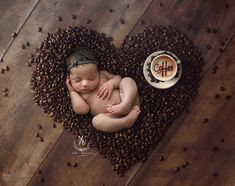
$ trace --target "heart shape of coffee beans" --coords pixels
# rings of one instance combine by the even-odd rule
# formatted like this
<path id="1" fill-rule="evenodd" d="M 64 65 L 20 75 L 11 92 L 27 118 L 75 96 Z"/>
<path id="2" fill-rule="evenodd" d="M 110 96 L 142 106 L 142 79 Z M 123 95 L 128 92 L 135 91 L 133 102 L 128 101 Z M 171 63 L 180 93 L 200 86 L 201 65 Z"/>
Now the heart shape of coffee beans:
<path id="1" fill-rule="evenodd" d="M 82 27 L 69 27 L 62 31 L 60 30 L 53 34 L 49 34 L 36 51 L 37 56 L 33 60 L 35 64 L 31 79 L 31 83 L 34 94 L 34 100 L 38 105 L 42 107 L 43 111 L 51 116 L 55 122 L 62 123 L 65 130 L 73 133 L 76 137 L 81 135 L 85 137 L 90 146 L 96 148 L 102 156 L 110 159 L 114 170 L 118 175 L 122 176 L 134 163 L 146 160 L 148 153 L 162 138 L 172 123 L 187 107 L 197 92 L 201 76 L 202 68 L 204 63 L 198 50 L 187 37 L 171 27 L 156 26 L 145 28 L 143 32 L 133 36 L 127 36 L 118 50 L 111 42 L 111 38 L 107 38 L 104 34 Z M 65 82 L 67 74 L 64 59 L 78 47 L 85 47 L 93 50 L 99 65 L 100 69 L 104 69 L 123 77 L 127 76 L 131 77 L 136 81 L 141 101 L 141 114 L 132 128 L 123 130 L 113 133 L 106 133 L 95 130 L 91 123 L 91 115 L 80 116 L 73 112 L 69 94 Z M 146 58 L 152 53 L 159 50 L 167 50 L 172 52 L 182 60 L 183 73 L 179 82 L 174 86 L 168 89 L 163 90 L 159 90 L 152 87 L 145 81 L 143 74 L 143 65 Z"/>

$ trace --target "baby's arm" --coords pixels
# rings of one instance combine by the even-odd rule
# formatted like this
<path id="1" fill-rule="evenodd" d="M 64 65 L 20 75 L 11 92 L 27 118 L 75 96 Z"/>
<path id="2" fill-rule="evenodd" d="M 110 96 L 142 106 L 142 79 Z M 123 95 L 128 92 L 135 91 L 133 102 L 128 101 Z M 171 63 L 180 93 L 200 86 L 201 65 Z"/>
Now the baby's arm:
<path id="1" fill-rule="evenodd" d="M 104 76 L 108 79 L 108 81 L 102 84 L 103 85 L 99 88 L 98 95 L 101 99 L 105 99 L 107 96 L 108 100 L 110 96 L 113 89 L 115 88 L 119 88 L 119 85 L 122 78 L 120 75 L 116 75 L 112 74 L 107 71 L 102 70 L 101 72 L 100 70 L 100 74 Z"/>
<path id="2" fill-rule="evenodd" d="M 69 77 L 68 79 L 67 77 L 66 84 L 70 93 L 71 100 L 72 104 L 72 107 L 75 113 L 76 112 L 78 114 L 83 115 L 88 113 L 89 111 L 89 107 L 88 105 L 79 94 L 75 91 L 70 83 Z"/>
<path id="3" fill-rule="evenodd" d="M 108 72 L 108 71 L 103 70 L 99 72 L 102 73 L 109 81 L 107 82 L 111 82 L 114 87 L 115 88 L 119 88 L 119 85 L 122 78 L 120 75 L 115 75 Z"/>

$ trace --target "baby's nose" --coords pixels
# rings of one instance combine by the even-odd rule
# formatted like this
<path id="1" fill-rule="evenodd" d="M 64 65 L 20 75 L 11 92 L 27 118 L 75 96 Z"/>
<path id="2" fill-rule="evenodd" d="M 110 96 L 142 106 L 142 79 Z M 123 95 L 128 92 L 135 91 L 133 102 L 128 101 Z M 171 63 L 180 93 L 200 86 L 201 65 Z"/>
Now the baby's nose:
<path id="1" fill-rule="evenodd" d="M 82 85 L 83 87 L 87 87 L 89 85 L 88 81 L 84 80 Z"/>

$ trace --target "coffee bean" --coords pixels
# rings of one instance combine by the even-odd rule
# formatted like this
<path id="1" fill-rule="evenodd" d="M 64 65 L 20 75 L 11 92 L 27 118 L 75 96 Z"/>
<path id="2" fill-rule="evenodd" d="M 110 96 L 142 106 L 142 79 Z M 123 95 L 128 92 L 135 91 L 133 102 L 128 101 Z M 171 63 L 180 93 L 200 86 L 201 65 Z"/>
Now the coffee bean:
<path id="1" fill-rule="evenodd" d="M 62 17 L 58 16 L 57 17 L 57 21 L 61 22 L 62 21 Z"/>
<path id="2" fill-rule="evenodd" d="M 120 19 L 120 22 L 121 24 L 125 24 L 125 20 L 124 19 Z"/>
<path id="3" fill-rule="evenodd" d="M 93 21 L 91 19 L 87 19 L 86 18 L 85 23 L 89 24 Z"/>
<path id="4" fill-rule="evenodd" d="M 210 120 L 208 118 L 204 118 L 203 123 L 206 123 Z"/>
<path id="5" fill-rule="evenodd" d="M 159 160 L 162 161 L 164 161 L 164 156 L 160 156 Z"/>
<path id="6" fill-rule="evenodd" d="M 225 46 L 225 44 L 222 40 L 220 43 L 221 46 Z"/>
<path id="7" fill-rule="evenodd" d="M 9 71 L 10 70 L 9 66 L 7 66 L 5 67 L 6 71 Z"/>
<path id="8" fill-rule="evenodd" d="M 43 142 L 44 141 L 43 137 L 39 137 L 39 141 Z"/>
<path id="9" fill-rule="evenodd" d="M 230 100 L 231 98 L 232 97 L 228 95 L 226 96 L 225 97 L 226 100 Z"/>
<path id="10" fill-rule="evenodd" d="M 37 125 L 37 129 L 40 129 L 38 130 L 42 129 L 42 125 L 38 124 Z"/>
<path id="11" fill-rule="evenodd" d="M 71 163 L 70 162 L 66 162 L 67 167 L 68 166 L 71 166 Z"/>
<path id="12" fill-rule="evenodd" d="M 188 163 L 190 162 L 187 161 L 183 162 L 181 167 L 184 168 L 188 166 L 190 164 Z"/>
<path id="13" fill-rule="evenodd" d="M 220 53 L 223 53 L 224 51 L 224 49 L 220 48 L 218 49 Z"/>
<path id="14" fill-rule="evenodd" d="M 184 147 L 183 146 L 183 151 L 186 152 L 188 151 L 188 148 Z"/>
<path id="15" fill-rule="evenodd" d="M 56 29 L 57 32 L 61 32 L 61 29 L 59 28 Z"/>
<path id="16" fill-rule="evenodd" d="M 226 3 L 224 7 L 227 9 L 228 7 L 229 9 L 229 3 Z"/>
<path id="17" fill-rule="evenodd" d="M 11 36 L 14 38 L 18 37 L 17 36 L 17 33 L 15 32 L 13 32 Z"/>
<path id="18" fill-rule="evenodd" d="M 186 29 L 191 29 L 192 27 L 192 25 L 190 24 L 186 24 Z"/>
<path id="19" fill-rule="evenodd" d="M 113 12 L 113 9 L 109 8 L 109 12 Z"/>
<path id="20" fill-rule="evenodd" d="M 72 16 L 71 16 L 73 20 L 76 20 L 77 19 L 76 15 L 72 14 Z"/>
<path id="21" fill-rule="evenodd" d="M 38 32 L 42 32 L 42 27 L 38 27 Z"/>
<path id="22" fill-rule="evenodd" d="M 161 2 L 158 2 L 159 7 L 163 7 L 165 5 Z"/>
<path id="23" fill-rule="evenodd" d="M 145 23 L 145 22 L 142 18 L 140 21 L 141 26 L 142 25 L 146 24 Z"/>
<path id="24" fill-rule="evenodd" d="M 177 166 L 174 170 L 176 171 L 174 172 L 176 172 L 180 171 L 180 167 Z"/>
<path id="25" fill-rule="evenodd" d="M 221 96 L 219 94 L 215 94 L 214 98 L 217 99 Z"/>
<path id="26" fill-rule="evenodd" d="M 214 172 L 212 176 L 217 177 L 218 175 L 219 174 L 215 172 L 215 174 Z"/>
<path id="27" fill-rule="evenodd" d="M 78 164 L 75 162 L 73 163 L 73 167 L 77 167 Z"/>
<path id="28" fill-rule="evenodd" d="M 43 183 L 45 181 L 44 178 L 41 177 L 37 180 L 41 183 Z"/>
<path id="29" fill-rule="evenodd" d="M 214 34 L 217 33 L 217 29 L 215 28 L 213 28 L 212 30 L 212 34 L 213 32 Z"/>
<path id="30" fill-rule="evenodd" d="M 38 133 L 37 132 L 35 136 L 38 137 L 41 135 Z"/>
<path id="31" fill-rule="evenodd" d="M 5 71 L 2 67 L 1 72 L 2 73 L 6 72 Z"/>
<path id="32" fill-rule="evenodd" d="M 27 62 L 24 64 L 29 67 L 31 67 L 31 64 Z"/>
<path id="33" fill-rule="evenodd" d="M 26 46 L 30 46 L 30 44 L 27 40 L 26 45 Z"/>
<path id="34" fill-rule="evenodd" d="M 223 143 L 225 141 L 224 138 L 221 138 L 220 141 L 221 142 Z"/>
<path id="35" fill-rule="evenodd" d="M 0 58 L 0 62 L 3 62 L 3 55 L 1 55 Z"/>
<path id="36" fill-rule="evenodd" d="M 3 92 L 7 92 L 8 90 L 8 88 L 3 88 Z"/>
<path id="37" fill-rule="evenodd" d="M 26 48 L 24 44 L 22 44 L 21 47 L 23 49 L 25 49 Z"/>
<path id="38" fill-rule="evenodd" d="M 7 91 L 6 93 L 5 91 L 3 94 L 4 97 L 7 97 L 8 95 Z"/>
<path id="39" fill-rule="evenodd" d="M 206 47 L 208 50 L 212 50 L 210 49 L 212 48 L 210 44 L 207 44 Z"/>
<path id="40" fill-rule="evenodd" d="M 56 128 L 56 124 L 54 122 L 52 125 L 53 128 Z"/>
<path id="41" fill-rule="evenodd" d="M 206 31 L 207 33 L 211 33 L 211 28 L 210 27 L 206 27 Z"/>
<path id="42" fill-rule="evenodd" d="M 38 169 L 37 172 L 39 174 L 43 173 L 42 172 L 41 169 Z"/>
<path id="43" fill-rule="evenodd" d="M 218 147 L 217 146 L 213 146 L 213 150 L 212 148 L 213 151 L 218 151 Z"/>
<path id="44" fill-rule="evenodd" d="M 226 89 L 225 88 L 221 86 L 220 89 L 220 91 L 225 91 Z"/>

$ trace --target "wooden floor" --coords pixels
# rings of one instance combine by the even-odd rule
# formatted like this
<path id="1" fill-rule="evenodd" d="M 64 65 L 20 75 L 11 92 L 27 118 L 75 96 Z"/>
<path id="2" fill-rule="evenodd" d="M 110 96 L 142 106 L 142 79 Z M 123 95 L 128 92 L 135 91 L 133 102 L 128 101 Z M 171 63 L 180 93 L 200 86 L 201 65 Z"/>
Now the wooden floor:
<path id="1" fill-rule="evenodd" d="M 0 5 L 0 54 L 3 60 L 0 64 L 0 70 L 8 65 L 10 70 L 0 74 L 0 174 L 0 186 L 27 185 L 38 185 L 65 186 L 70 185 L 87 186 L 112 186 L 116 185 L 147 186 L 190 186 L 231 186 L 235 185 L 235 60 L 235 0 L 164 0 L 160 1 L 154 0 L 123 0 L 119 1 L 111 0 L 1 0 Z M 73 137 L 70 133 L 64 132 L 59 124 L 56 128 L 52 127 L 52 120 L 42 112 L 41 108 L 34 105 L 30 89 L 30 79 L 32 68 L 25 65 L 30 56 L 45 38 L 48 32 L 53 33 L 58 27 L 63 28 L 70 26 L 82 25 L 105 33 L 114 38 L 113 42 L 118 48 L 127 34 L 134 35 L 142 31 L 145 26 L 155 24 L 175 27 L 187 35 L 199 48 L 205 60 L 204 77 L 197 96 L 190 106 L 189 111 L 184 113 L 171 127 L 161 142 L 151 153 L 148 159 L 144 164 L 138 163 L 123 177 L 116 176 L 111 167 L 110 162 L 93 151 L 89 155 L 74 155 Z M 66 161 L 78 163 L 78 167 L 66 166 Z M 211 73 L 211 68 L 215 63 L 218 67 L 217 73 Z M 44 139 L 42 143 L 35 136 L 38 131 Z M 216 33 L 207 33 L 207 27 L 216 29 Z M 20 48 L 27 40 L 31 45 L 24 49 Z M 3 97 L 3 88 L 8 88 L 8 96 Z M 85 19 L 92 19 L 92 24 L 86 24 Z M 62 22 L 57 21 L 57 16 L 62 16 Z M 42 130 L 37 129 L 37 124 L 42 124 Z M 71 19 L 72 14 L 76 15 L 77 20 Z M 125 24 L 120 24 L 120 19 L 125 19 Z M 11 36 L 14 31 L 17 35 L 16 39 Z M 212 45 L 211 50 L 207 50 L 206 45 Z M 164 161 L 159 161 L 159 156 L 164 156 Z M 185 162 L 189 162 L 186 167 L 181 168 Z M 215 100 L 215 94 L 220 94 L 219 98 Z M 179 171 L 174 171 L 177 166 L 181 167 Z M 219 52 L 219 48 L 225 49 L 223 53 Z M 42 27 L 42 32 L 38 32 L 38 27 Z M 220 91 L 221 87 L 225 87 L 225 91 Z M 203 122 L 206 117 L 209 122 Z M 38 182 L 44 178 L 44 183 Z M 144 19 L 145 25 L 141 24 Z M 40 168 L 42 174 L 38 173 Z"/>

